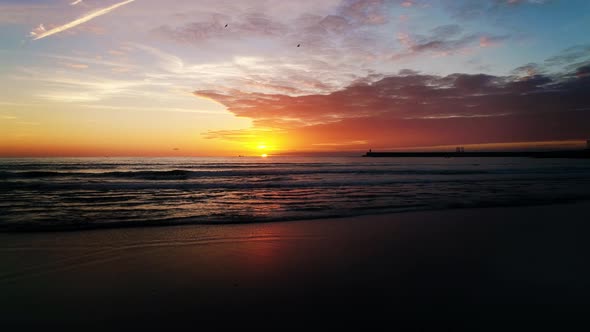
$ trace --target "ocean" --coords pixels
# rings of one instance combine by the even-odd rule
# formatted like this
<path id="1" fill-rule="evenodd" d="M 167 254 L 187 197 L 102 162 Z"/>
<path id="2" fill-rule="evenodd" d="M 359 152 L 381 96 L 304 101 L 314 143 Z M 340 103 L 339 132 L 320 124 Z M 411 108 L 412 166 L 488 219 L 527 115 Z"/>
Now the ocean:
<path id="1" fill-rule="evenodd" d="M 406 211 L 482 207 L 554 204 L 590 199 L 590 160 L 511 158 L 373 158 L 351 157 L 284 157 L 272 156 L 267 158 L 255 157 L 208 158 L 78 158 L 0 159 L 0 230 L 52 230 L 131 226 L 265 222 L 390 213 Z"/>

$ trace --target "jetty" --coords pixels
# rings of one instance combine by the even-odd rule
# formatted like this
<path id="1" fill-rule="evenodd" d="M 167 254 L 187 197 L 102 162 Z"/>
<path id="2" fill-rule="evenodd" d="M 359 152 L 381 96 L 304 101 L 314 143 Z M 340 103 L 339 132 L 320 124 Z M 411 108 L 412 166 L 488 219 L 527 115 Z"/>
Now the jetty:
<path id="1" fill-rule="evenodd" d="M 371 150 L 362 156 L 365 157 L 371 157 L 414 158 L 428 157 L 449 158 L 456 158 L 475 157 L 479 158 L 486 157 L 497 157 L 542 158 L 558 158 L 581 159 L 590 159 L 590 148 L 579 150 L 536 151 L 503 151 L 465 152 L 462 146 L 455 151 L 445 152 L 375 152 Z"/>

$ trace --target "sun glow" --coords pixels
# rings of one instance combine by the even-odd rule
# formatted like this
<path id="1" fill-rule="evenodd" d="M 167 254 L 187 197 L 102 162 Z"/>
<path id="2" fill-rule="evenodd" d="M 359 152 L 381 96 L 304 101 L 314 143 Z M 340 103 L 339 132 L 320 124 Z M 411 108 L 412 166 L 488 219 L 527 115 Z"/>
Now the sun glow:
<path id="1" fill-rule="evenodd" d="M 264 137 L 258 137 L 254 139 L 244 143 L 244 147 L 253 155 L 257 155 L 261 157 L 265 158 L 273 154 L 275 154 L 280 150 L 279 146 L 281 146 L 279 138 L 275 136 L 271 137 L 266 136 Z"/>

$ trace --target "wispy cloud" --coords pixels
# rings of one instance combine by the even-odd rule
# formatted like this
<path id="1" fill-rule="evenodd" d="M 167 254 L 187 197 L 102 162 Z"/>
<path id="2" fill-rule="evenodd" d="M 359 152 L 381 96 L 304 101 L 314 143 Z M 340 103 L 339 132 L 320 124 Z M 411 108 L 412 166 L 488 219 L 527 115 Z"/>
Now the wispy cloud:
<path id="1" fill-rule="evenodd" d="M 435 56 L 447 56 L 457 54 L 466 54 L 474 52 L 477 47 L 484 48 L 495 46 L 511 38 L 509 35 L 493 35 L 481 33 L 476 33 L 464 34 L 461 26 L 454 24 L 450 24 L 437 27 L 431 30 L 429 35 L 412 35 L 402 32 L 398 33 L 397 38 L 399 44 L 405 48 L 401 51 L 393 55 L 392 60 L 398 60 L 424 54 L 429 54 Z"/>
<path id="2" fill-rule="evenodd" d="M 97 105 L 89 104 L 84 104 L 80 105 L 88 108 L 120 111 L 126 111 L 149 112 L 168 112 L 191 113 L 195 113 L 203 115 L 218 115 L 225 112 L 222 111 L 197 109 L 174 107 L 144 107 L 122 106 L 118 105 L 116 106 L 112 106 L 101 104 Z"/>
<path id="3" fill-rule="evenodd" d="M 127 0 L 105 8 L 104 8 L 86 15 L 73 21 L 63 25 L 54 28 L 49 30 L 41 29 L 37 29 L 30 33 L 34 36 L 33 40 L 38 40 L 67 30 L 89 21 L 95 18 L 106 14 L 120 7 L 128 4 L 136 0 Z"/>
<path id="4" fill-rule="evenodd" d="M 30 95 L 41 99 L 59 102 L 80 102 L 106 100 L 112 98 L 130 98 L 144 97 L 148 90 L 154 98 L 170 98 L 170 94 L 169 89 L 175 88 L 172 83 L 159 80 L 154 80 L 140 76 L 136 76 L 126 75 L 126 79 L 111 78 L 98 72 L 84 71 L 78 69 L 76 70 L 55 71 L 55 69 L 49 70 L 37 67 L 30 67 L 26 68 L 20 68 L 21 73 L 10 77 L 14 80 L 23 81 L 28 81 L 32 80 L 43 87 Z"/>
<path id="5" fill-rule="evenodd" d="M 125 71 L 129 71 L 136 68 L 137 66 L 129 63 L 118 61 L 111 61 L 105 60 L 100 57 L 94 57 L 70 56 L 54 54 L 38 54 L 39 58 L 40 57 L 50 58 L 60 60 L 60 62 L 77 63 L 89 65 L 95 65 L 100 66 L 109 67 L 113 69 L 125 69 Z"/>
<path id="6" fill-rule="evenodd" d="M 89 68 L 90 67 L 86 64 L 74 63 L 59 63 L 62 65 L 68 68 L 75 69 L 79 69 L 81 70 Z"/>

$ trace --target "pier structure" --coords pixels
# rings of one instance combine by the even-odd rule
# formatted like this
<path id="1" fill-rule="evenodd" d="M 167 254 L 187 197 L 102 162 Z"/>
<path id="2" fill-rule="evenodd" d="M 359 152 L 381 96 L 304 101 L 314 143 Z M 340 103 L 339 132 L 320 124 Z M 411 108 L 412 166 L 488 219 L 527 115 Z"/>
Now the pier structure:
<path id="1" fill-rule="evenodd" d="M 363 157 L 394 157 L 398 158 L 411 157 L 440 157 L 438 158 L 465 157 L 511 157 L 544 158 L 560 158 L 583 159 L 590 159 L 590 147 L 586 149 L 576 150 L 537 151 L 499 151 L 465 152 L 459 148 L 456 148 L 455 152 L 378 152 L 370 151 L 363 155 Z"/>

